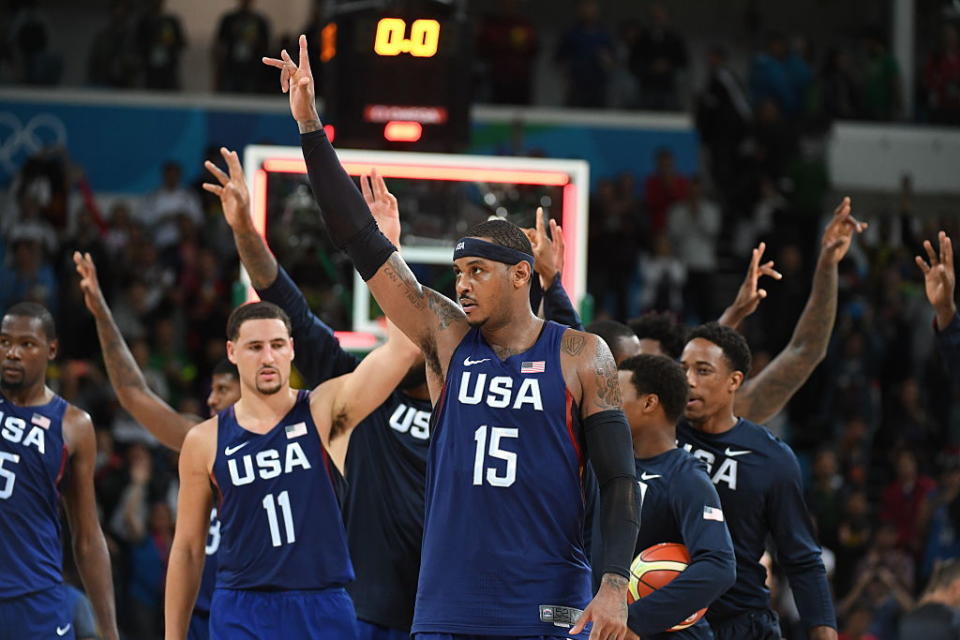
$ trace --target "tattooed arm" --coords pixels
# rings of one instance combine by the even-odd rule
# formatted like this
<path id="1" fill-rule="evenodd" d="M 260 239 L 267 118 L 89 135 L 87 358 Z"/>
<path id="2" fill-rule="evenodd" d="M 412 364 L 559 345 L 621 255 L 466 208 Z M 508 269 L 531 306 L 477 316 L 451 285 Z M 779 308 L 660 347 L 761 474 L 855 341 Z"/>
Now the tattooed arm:
<path id="1" fill-rule="evenodd" d="M 126 410 L 164 445 L 178 452 L 187 433 L 196 421 L 180 414 L 149 389 L 142 372 L 119 331 L 100 288 L 94 264 L 89 254 L 82 255 L 76 251 L 73 258 L 81 278 L 80 285 L 86 305 L 94 317 L 105 366 L 112 386 L 122 407 Z"/>
<path id="2" fill-rule="evenodd" d="M 746 382 L 736 396 L 735 414 L 761 424 L 779 413 L 786 404 L 806 381 L 825 356 L 834 325 L 837 307 L 838 283 L 838 265 L 849 249 L 854 232 L 860 233 L 867 225 L 856 220 L 850 215 L 850 198 L 844 198 L 823 235 L 822 246 L 815 271 L 811 292 L 788 345 L 754 378 Z"/>
<path id="3" fill-rule="evenodd" d="M 602 567 L 601 587 L 570 634 L 575 635 L 589 622 L 594 623 L 590 638 L 624 638 L 628 635 L 626 597 L 627 579 L 638 532 L 639 520 L 634 461 L 630 431 L 622 411 L 619 382 L 616 364 L 606 343 L 595 335 L 567 329 L 561 342 L 561 359 L 565 370 L 575 367 L 580 390 L 580 410 L 587 456 L 596 474 L 600 500 L 599 529 L 602 542 L 602 557 L 590 559 Z"/>

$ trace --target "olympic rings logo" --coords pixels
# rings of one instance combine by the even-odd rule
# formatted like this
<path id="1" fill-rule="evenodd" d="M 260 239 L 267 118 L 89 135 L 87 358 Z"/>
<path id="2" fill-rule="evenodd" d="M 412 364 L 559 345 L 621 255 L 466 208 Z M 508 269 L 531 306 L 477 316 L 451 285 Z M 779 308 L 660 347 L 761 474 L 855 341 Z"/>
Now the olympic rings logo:
<path id="1" fill-rule="evenodd" d="M 53 114 L 43 113 L 31 117 L 25 124 L 12 112 L 0 112 L 0 169 L 10 177 L 16 174 L 22 161 L 45 148 L 52 146 L 65 146 L 67 142 L 67 129 L 62 120 Z"/>

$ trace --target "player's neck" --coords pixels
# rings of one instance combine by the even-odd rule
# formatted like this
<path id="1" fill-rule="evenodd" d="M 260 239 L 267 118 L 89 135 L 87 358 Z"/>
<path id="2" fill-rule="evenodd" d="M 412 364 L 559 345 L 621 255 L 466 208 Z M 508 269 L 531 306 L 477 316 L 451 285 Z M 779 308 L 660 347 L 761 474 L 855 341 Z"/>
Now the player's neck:
<path id="1" fill-rule="evenodd" d="M 528 310 L 524 313 L 495 323 L 488 321 L 481 328 L 481 332 L 485 340 L 498 354 L 502 358 L 525 351 L 534 345 L 540 334 L 544 322 Z"/>
<path id="2" fill-rule="evenodd" d="M 264 433 L 274 427 L 283 416 L 287 414 L 296 402 L 297 391 L 288 386 L 273 394 L 265 394 L 249 389 L 241 389 L 241 398 L 237 402 L 234 410 L 238 423 L 248 430 Z"/>
<path id="3" fill-rule="evenodd" d="M 54 395 L 52 391 L 45 386 L 45 379 L 38 384 L 19 389 L 11 389 L 4 387 L 0 387 L 3 394 L 12 404 L 19 406 L 40 406 L 48 403 Z"/>
<path id="4" fill-rule="evenodd" d="M 665 428 L 661 427 L 637 429 L 633 431 L 633 448 L 635 458 L 648 459 L 664 453 L 676 447 L 676 429 L 672 426 Z"/>
<path id="5" fill-rule="evenodd" d="M 720 434 L 730 430 L 739 422 L 733 411 L 732 405 L 723 409 L 712 415 L 699 420 L 688 420 L 692 425 L 699 430 L 706 433 L 716 434 Z"/>

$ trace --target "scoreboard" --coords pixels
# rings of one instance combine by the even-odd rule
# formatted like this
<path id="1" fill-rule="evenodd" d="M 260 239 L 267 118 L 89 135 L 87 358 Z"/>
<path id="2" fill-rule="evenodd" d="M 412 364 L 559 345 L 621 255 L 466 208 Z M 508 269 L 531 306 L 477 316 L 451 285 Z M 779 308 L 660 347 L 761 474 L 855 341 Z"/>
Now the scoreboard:
<path id="1" fill-rule="evenodd" d="M 321 32 L 319 47 L 323 78 L 324 118 L 334 129 L 338 145 L 356 148 L 456 152 L 468 144 L 470 91 L 472 71 L 472 35 L 462 10 L 448 2 L 420 2 L 342 3 Z"/>

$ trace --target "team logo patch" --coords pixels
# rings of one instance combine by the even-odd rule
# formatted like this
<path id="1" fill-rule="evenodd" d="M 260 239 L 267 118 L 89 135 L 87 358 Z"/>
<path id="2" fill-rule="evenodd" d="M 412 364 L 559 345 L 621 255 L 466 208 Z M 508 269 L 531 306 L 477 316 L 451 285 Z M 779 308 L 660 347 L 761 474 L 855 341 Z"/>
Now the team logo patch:
<path id="1" fill-rule="evenodd" d="M 293 439 L 305 435 L 307 432 L 307 428 L 305 422 L 301 422 L 291 425 L 287 425 L 285 428 L 286 435 L 288 439 Z"/>
<path id="2" fill-rule="evenodd" d="M 522 362 L 521 367 L 520 373 L 532 374 L 537 373 L 543 373 L 545 370 L 545 361 L 529 361 L 527 362 Z"/>
<path id="3" fill-rule="evenodd" d="M 724 515 L 721 509 L 708 506 L 704 506 L 703 519 L 706 520 L 710 520 L 720 522 L 724 522 Z"/>
<path id="4" fill-rule="evenodd" d="M 49 429 L 51 422 L 49 418 L 40 414 L 34 413 L 31 419 L 31 423 L 40 427 L 44 429 Z"/>

